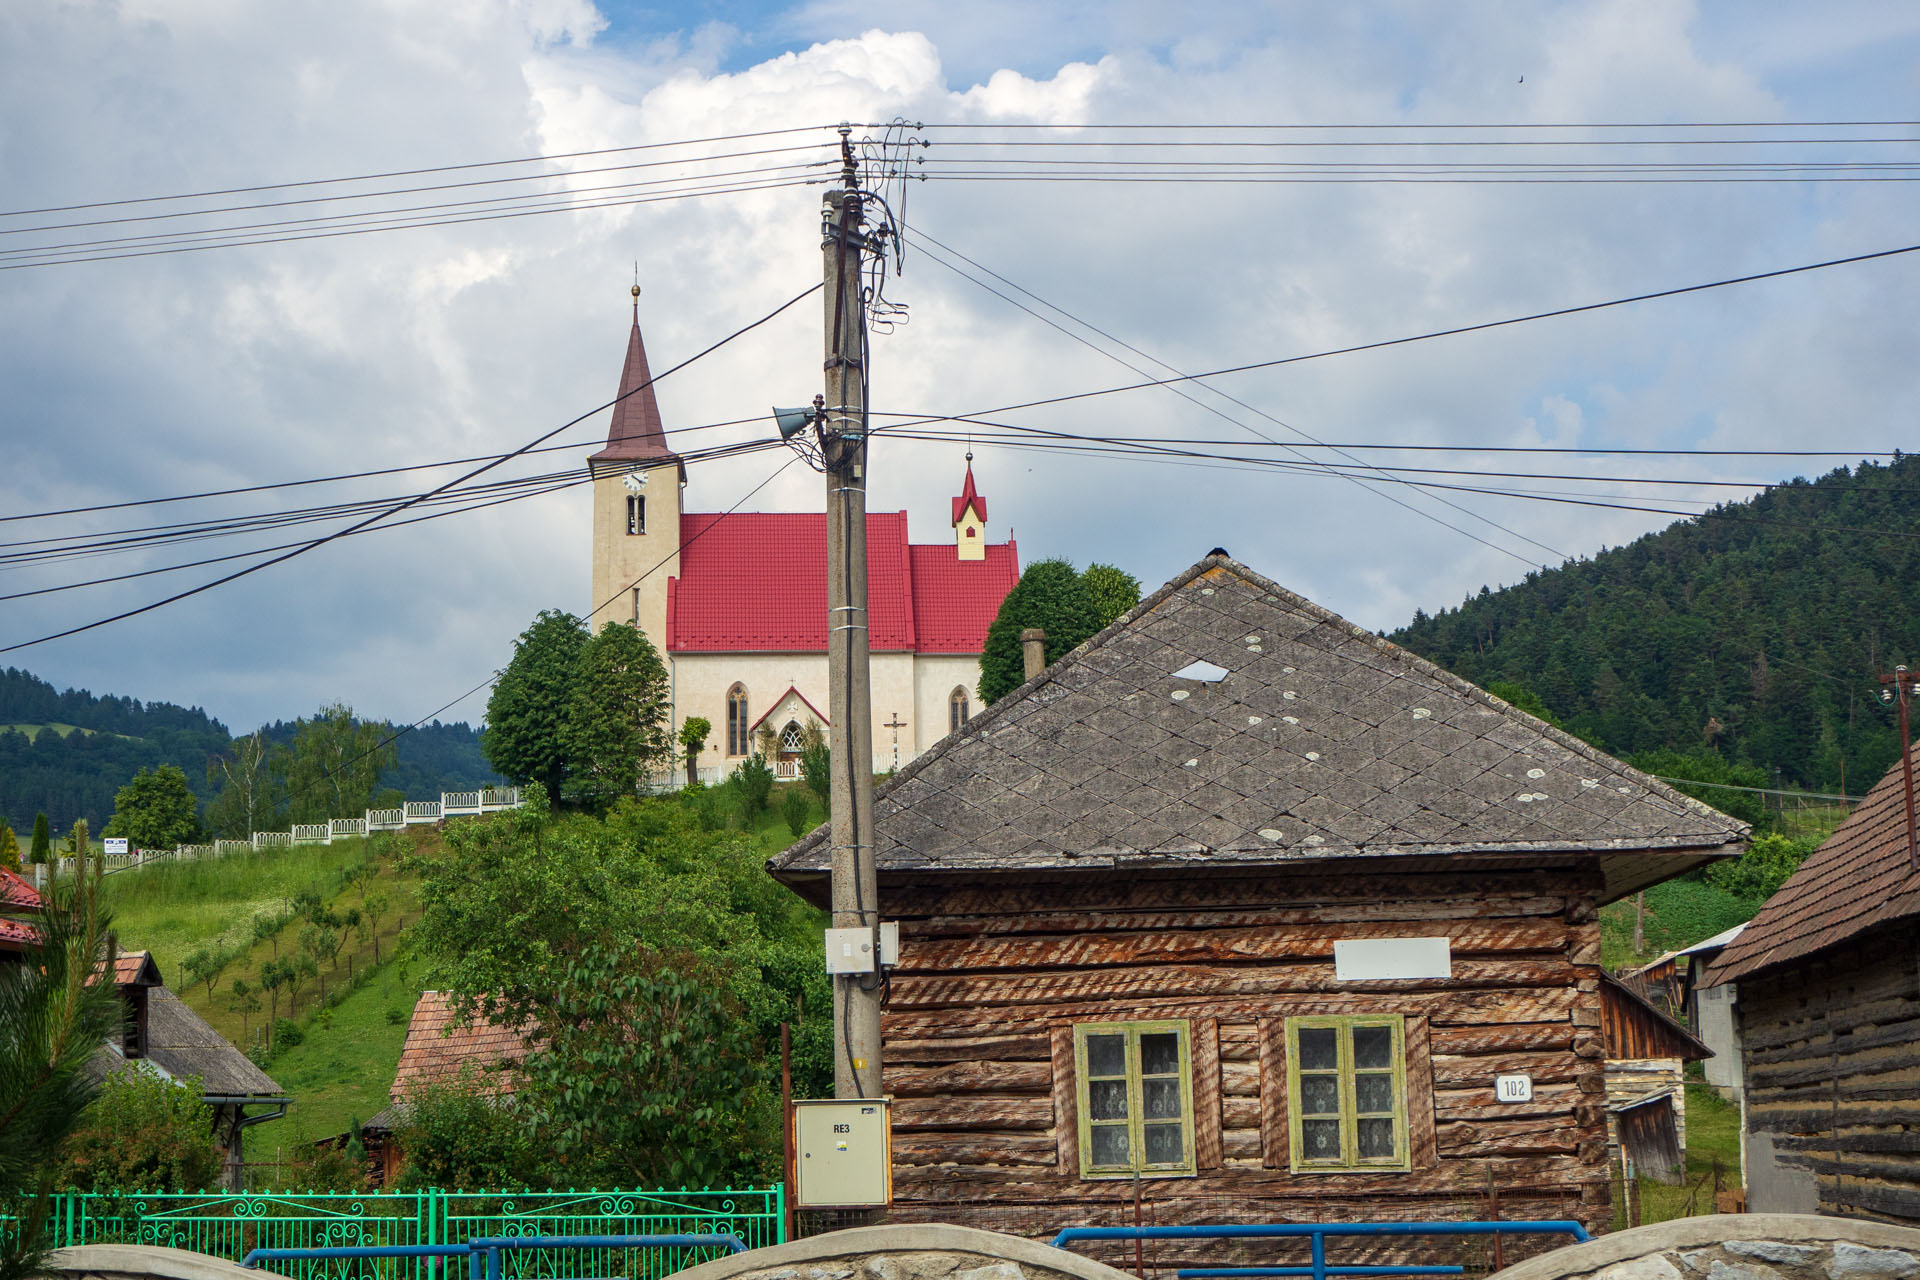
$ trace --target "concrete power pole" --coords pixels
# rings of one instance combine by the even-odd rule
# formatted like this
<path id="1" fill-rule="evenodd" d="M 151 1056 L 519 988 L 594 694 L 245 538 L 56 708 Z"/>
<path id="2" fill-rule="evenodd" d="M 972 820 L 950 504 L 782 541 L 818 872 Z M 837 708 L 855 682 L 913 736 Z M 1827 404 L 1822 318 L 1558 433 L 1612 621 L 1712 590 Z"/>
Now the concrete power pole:
<path id="1" fill-rule="evenodd" d="M 843 130 L 843 189 L 826 193 L 824 205 L 825 390 L 820 426 L 827 487 L 829 712 L 831 757 L 832 927 L 869 931 L 872 972 L 836 974 L 834 981 L 836 1099 L 881 1097 L 879 910 L 874 837 L 873 759 L 868 620 L 865 385 L 866 331 L 861 275 L 864 219 L 851 147 Z"/>

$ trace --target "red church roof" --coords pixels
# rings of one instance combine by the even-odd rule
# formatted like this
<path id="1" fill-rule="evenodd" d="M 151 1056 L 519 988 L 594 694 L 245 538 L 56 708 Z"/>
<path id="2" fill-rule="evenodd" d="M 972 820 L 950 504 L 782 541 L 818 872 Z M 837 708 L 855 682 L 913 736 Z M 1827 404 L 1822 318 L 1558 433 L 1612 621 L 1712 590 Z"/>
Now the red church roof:
<path id="1" fill-rule="evenodd" d="M 589 457 L 589 464 L 673 460 L 677 457 L 668 446 L 638 323 L 636 286 L 634 323 L 631 329 L 617 403 L 613 407 L 607 446 Z"/>
<path id="2" fill-rule="evenodd" d="M 39 911 L 43 906 L 42 896 L 19 874 L 8 869 L 0 869 L 0 910 L 25 911 Z"/>
<path id="3" fill-rule="evenodd" d="M 824 652 L 826 648 L 826 522 L 821 513 L 738 513 L 726 515 L 688 513 L 681 518 L 680 576 L 669 582 L 667 632 L 670 652 Z M 869 646 L 874 652 L 979 653 L 1000 604 L 1019 576 L 1015 543 L 986 546 L 986 560 L 962 562 L 952 545 L 909 546 L 906 512 L 868 513 Z"/>

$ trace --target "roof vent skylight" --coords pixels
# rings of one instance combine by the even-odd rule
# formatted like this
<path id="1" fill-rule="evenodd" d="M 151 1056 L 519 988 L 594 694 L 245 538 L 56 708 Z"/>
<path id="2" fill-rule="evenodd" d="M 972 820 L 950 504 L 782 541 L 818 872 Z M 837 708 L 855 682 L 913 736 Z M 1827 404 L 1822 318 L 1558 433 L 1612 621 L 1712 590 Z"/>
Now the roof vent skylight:
<path id="1" fill-rule="evenodd" d="M 1174 673 L 1174 678 L 1208 682 L 1218 682 L 1228 674 L 1227 669 L 1200 659 Z"/>

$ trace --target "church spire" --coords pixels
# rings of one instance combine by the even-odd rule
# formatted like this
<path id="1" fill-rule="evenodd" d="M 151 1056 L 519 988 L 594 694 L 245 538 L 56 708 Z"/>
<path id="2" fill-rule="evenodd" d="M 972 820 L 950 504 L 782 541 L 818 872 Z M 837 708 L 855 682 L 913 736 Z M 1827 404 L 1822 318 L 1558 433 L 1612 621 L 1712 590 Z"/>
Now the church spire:
<path id="1" fill-rule="evenodd" d="M 985 500 L 977 492 L 971 466 L 972 454 L 969 448 L 963 486 L 960 495 L 952 499 L 952 525 L 956 541 L 957 557 L 962 560 L 985 560 L 985 525 L 987 517 Z"/>
<path id="2" fill-rule="evenodd" d="M 590 464 L 630 462 L 653 464 L 680 461 L 667 444 L 638 321 L 638 302 L 641 288 L 637 283 L 632 286 L 633 318 L 617 402 L 613 408 L 606 447 L 589 458 Z"/>

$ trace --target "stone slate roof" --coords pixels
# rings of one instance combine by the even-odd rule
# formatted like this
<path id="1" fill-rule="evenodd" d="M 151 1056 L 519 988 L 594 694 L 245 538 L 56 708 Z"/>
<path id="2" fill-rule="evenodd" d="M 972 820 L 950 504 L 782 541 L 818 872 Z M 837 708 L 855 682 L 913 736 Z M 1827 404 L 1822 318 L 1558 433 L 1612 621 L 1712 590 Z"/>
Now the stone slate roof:
<path id="1" fill-rule="evenodd" d="M 284 1089 L 166 987 L 153 987 L 148 994 L 147 1056 L 140 1059 L 126 1059 L 111 1041 L 90 1061 L 90 1070 L 96 1079 L 117 1071 L 130 1069 L 157 1070 L 173 1080 L 199 1076 L 203 1097 L 283 1102 L 288 1096 Z"/>
<path id="2" fill-rule="evenodd" d="M 1202 560 L 1109 627 L 919 757 L 876 793 L 878 870 L 894 883 L 928 874 L 1279 865 L 1353 858 L 1512 855 L 1539 862 L 1552 855 L 1599 854 L 1609 899 L 1742 849 L 1747 826 L 1646 776 L 1432 664 L 1332 614 L 1219 553 Z M 824 827 L 769 860 L 771 873 L 817 896 L 831 855 Z M 1225 671 L 1213 681 L 1178 674 L 1198 662 Z"/>
<path id="3" fill-rule="evenodd" d="M 1830 837 L 1801 864 L 1709 966 L 1702 985 L 1714 985 L 1742 978 L 1850 940 L 1870 930 L 1920 916 L 1920 871 L 1914 870 L 1908 846 L 1903 764 L 1897 761 Z"/>

